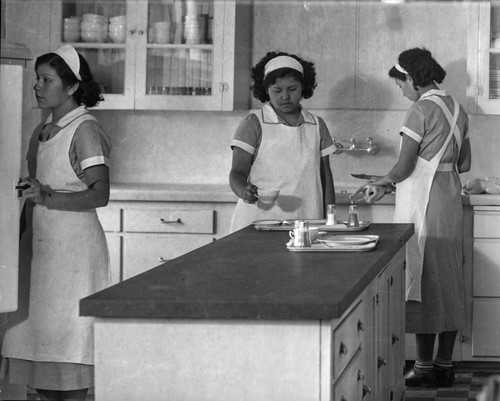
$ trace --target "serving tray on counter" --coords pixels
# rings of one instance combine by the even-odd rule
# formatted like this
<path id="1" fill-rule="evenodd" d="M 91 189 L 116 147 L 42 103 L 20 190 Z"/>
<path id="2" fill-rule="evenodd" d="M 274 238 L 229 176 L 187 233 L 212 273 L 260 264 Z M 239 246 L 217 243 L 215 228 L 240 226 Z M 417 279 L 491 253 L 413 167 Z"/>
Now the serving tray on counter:
<path id="1" fill-rule="evenodd" d="M 375 249 L 378 243 L 379 236 L 375 235 L 367 235 L 360 237 L 354 237 L 350 240 L 347 236 L 342 236 L 343 238 L 336 239 L 335 236 L 326 236 L 314 242 L 311 247 L 296 247 L 291 245 L 287 245 L 287 249 L 293 252 L 366 252 Z"/>
<path id="2" fill-rule="evenodd" d="M 351 232 L 362 231 L 368 228 L 372 222 L 369 221 L 359 221 L 359 227 L 347 227 L 347 221 L 342 221 L 334 225 L 325 225 L 326 220 L 312 219 L 303 219 L 308 222 L 310 227 L 317 227 L 319 231 L 336 232 Z M 294 220 L 286 220 L 282 221 L 278 220 L 257 220 L 252 223 L 257 230 L 270 231 L 288 231 L 294 228 Z"/>

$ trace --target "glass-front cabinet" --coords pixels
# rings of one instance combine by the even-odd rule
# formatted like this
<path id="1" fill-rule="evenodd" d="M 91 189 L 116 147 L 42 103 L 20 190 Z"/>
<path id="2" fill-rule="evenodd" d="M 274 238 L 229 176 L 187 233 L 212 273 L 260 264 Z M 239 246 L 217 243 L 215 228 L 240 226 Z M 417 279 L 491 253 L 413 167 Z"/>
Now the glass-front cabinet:
<path id="1" fill-rule="evenodd" d="M 105 99 L 97 108 L 102 109 L 159 109 L 182 110 L 231 110 L 240 107 L 234 79 L 236 69 L 242 63 L 250 63 L 245 58 L 238 60 L 235 56 L 235 48 L 240 45 L 235 29 L 237 0 L 57 0 L 52 19 L 53 26 L 61 28 L 52 30 L 51 47 L 55 48 L 62 43 L 70 43 L 86 58 L 97 82 L 101 85 Z M 247 69 L 246 75 L 250 75 L 248 66 L 242 66 Z"/>
<path id="2" fill-rule="evenodd" d="M 500 114 L 500 1 L 493 1 L 491 2 L 480 2 L 471 6 L 470 18 L 476 23 L 472 24 L 476 29 L 472 28 L 469 32 L 469 58 L 470 66 L 469 70 L 472 74 L 473 81 L 477 77 L 477 81 L 472 83 L 469 93 L 470 106 L 468 110 L 481 114 Z"/>

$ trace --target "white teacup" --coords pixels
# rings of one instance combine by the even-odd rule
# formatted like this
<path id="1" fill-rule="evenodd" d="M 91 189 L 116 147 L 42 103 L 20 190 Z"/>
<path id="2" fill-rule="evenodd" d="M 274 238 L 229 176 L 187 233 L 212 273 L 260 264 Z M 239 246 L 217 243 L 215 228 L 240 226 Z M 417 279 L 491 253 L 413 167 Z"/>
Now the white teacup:
<path id="1" fill-rule="evenodd" d="M 273 202 L 278 198 L 280 190 L 278 189 L 258 189 L 258 197 L 261 202 L 265 204 L 268 204 Z"/>
<path id="2" fill-rule="evenodd" d="M 293 241 L 293 245 L 302 247 L 305 246 L 309 246 L 317 240 L 318 236 L 318 227 L 309 227 L 307 231 L 306 232 L 306 238 L 301 237 L 301 230 L 297 228 L 293 230 L 289 231 L 289 237 L 294 240 Z M 305 245 L 304 242 L 308 244 L 310 245 Z"/>

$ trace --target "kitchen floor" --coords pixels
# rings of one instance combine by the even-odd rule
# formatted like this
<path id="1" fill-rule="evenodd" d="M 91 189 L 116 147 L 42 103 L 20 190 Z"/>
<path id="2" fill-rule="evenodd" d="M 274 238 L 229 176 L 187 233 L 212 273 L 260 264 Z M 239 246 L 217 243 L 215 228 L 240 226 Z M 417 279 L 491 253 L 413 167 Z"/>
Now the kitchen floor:
<path id="1" fill-rule="evenodd" d="M 496 372 L 490 370 L 486 371 L 476 371 L 472 372 L 460 369 L 456 371 L 456 379 L 454 385 L 449 388 L 427 388 L 407 387 L 405 393 L 405 401 L 479 401 L 477 397 L 483 389 L 490 376 L 500 374 L 500 370 Z M 38 401 L 39 399 L 34 391 L 28 394 L 28 401 Z M 87 396 L 87 401 L 95 401 L 93 392 Z M 485 401 L 500 401 L 492 398 L 486 398 Z"/>

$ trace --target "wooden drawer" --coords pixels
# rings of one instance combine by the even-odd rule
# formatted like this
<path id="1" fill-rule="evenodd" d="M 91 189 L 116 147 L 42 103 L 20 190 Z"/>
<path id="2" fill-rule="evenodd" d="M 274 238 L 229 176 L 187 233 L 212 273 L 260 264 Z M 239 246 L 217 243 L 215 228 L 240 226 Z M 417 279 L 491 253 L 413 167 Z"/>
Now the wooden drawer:
<path id="1" fill-rule="evenodd" d="M 500 333 L 500 301 L 473 301 L 472 344 L 472 355 L 475 357 L 500 357 L 500 341 L 498 341 Z"/>
<path id="2" fill-rule="evenodd" d="M 334 395 L 333 400 L 344 401 L 359 401 L 363 400 L 364 373 L 363 370 L 364 368 L 362 354 L 362 350 L 359 350 L 340 378 L 334 385 Z"/>
<path id="3" fill-rule="evenodd" d="M 117 208 L 107 207 L 97 208 L 96 210 L 98 215 L 99 221 L 100 221 L 104 231 L 109 232 L 119 232 L 121 228 L 121 209 Z"/>
<path id="4" fill-rule="evenodd" d="M 500 209 L 498 212 L 494 211 L 475 211 L 474 215 L 473 234 L 474 238 L 500 238 Z"/>
<path id="5" fill-rule="evenodd" d="M 474 240 L 473 267 L 473 296 L 492 297 L 500 297 L 500 240 Z"/>
<path id="6" fill-rule="evenodd" d="M 201 233 L 210 234 L 214 233 L 214 222 L 215 214 L 214 210 L 172 210 L 160 209 L 139 210 L 131 209 L 124 210 L 124 232 L 152 232 L 175 233 Z"/>
<path id="7" fill-rule="evenodd" d="M 358 303 L 345 319 L 342 321 L 334 331 L 333 336 L 333 379 L 337 378 L 360 348 L 364 340 L 364 332 L 365 324 L 363 320 L 363 310 L 361 306 L 361 302 Z"/>
<path id="8" fill-rule="evenodd" d="M 185 235 L 181 236 L 173 235 L 138 235 L 136 236 L 128 235 L 124 237 L 124 252 L 123 275 L 124 280 L 157 266 L 169 260 L 173 259 L 213 241 L 213 237 L 209 236 L 193 235 Z"/>

